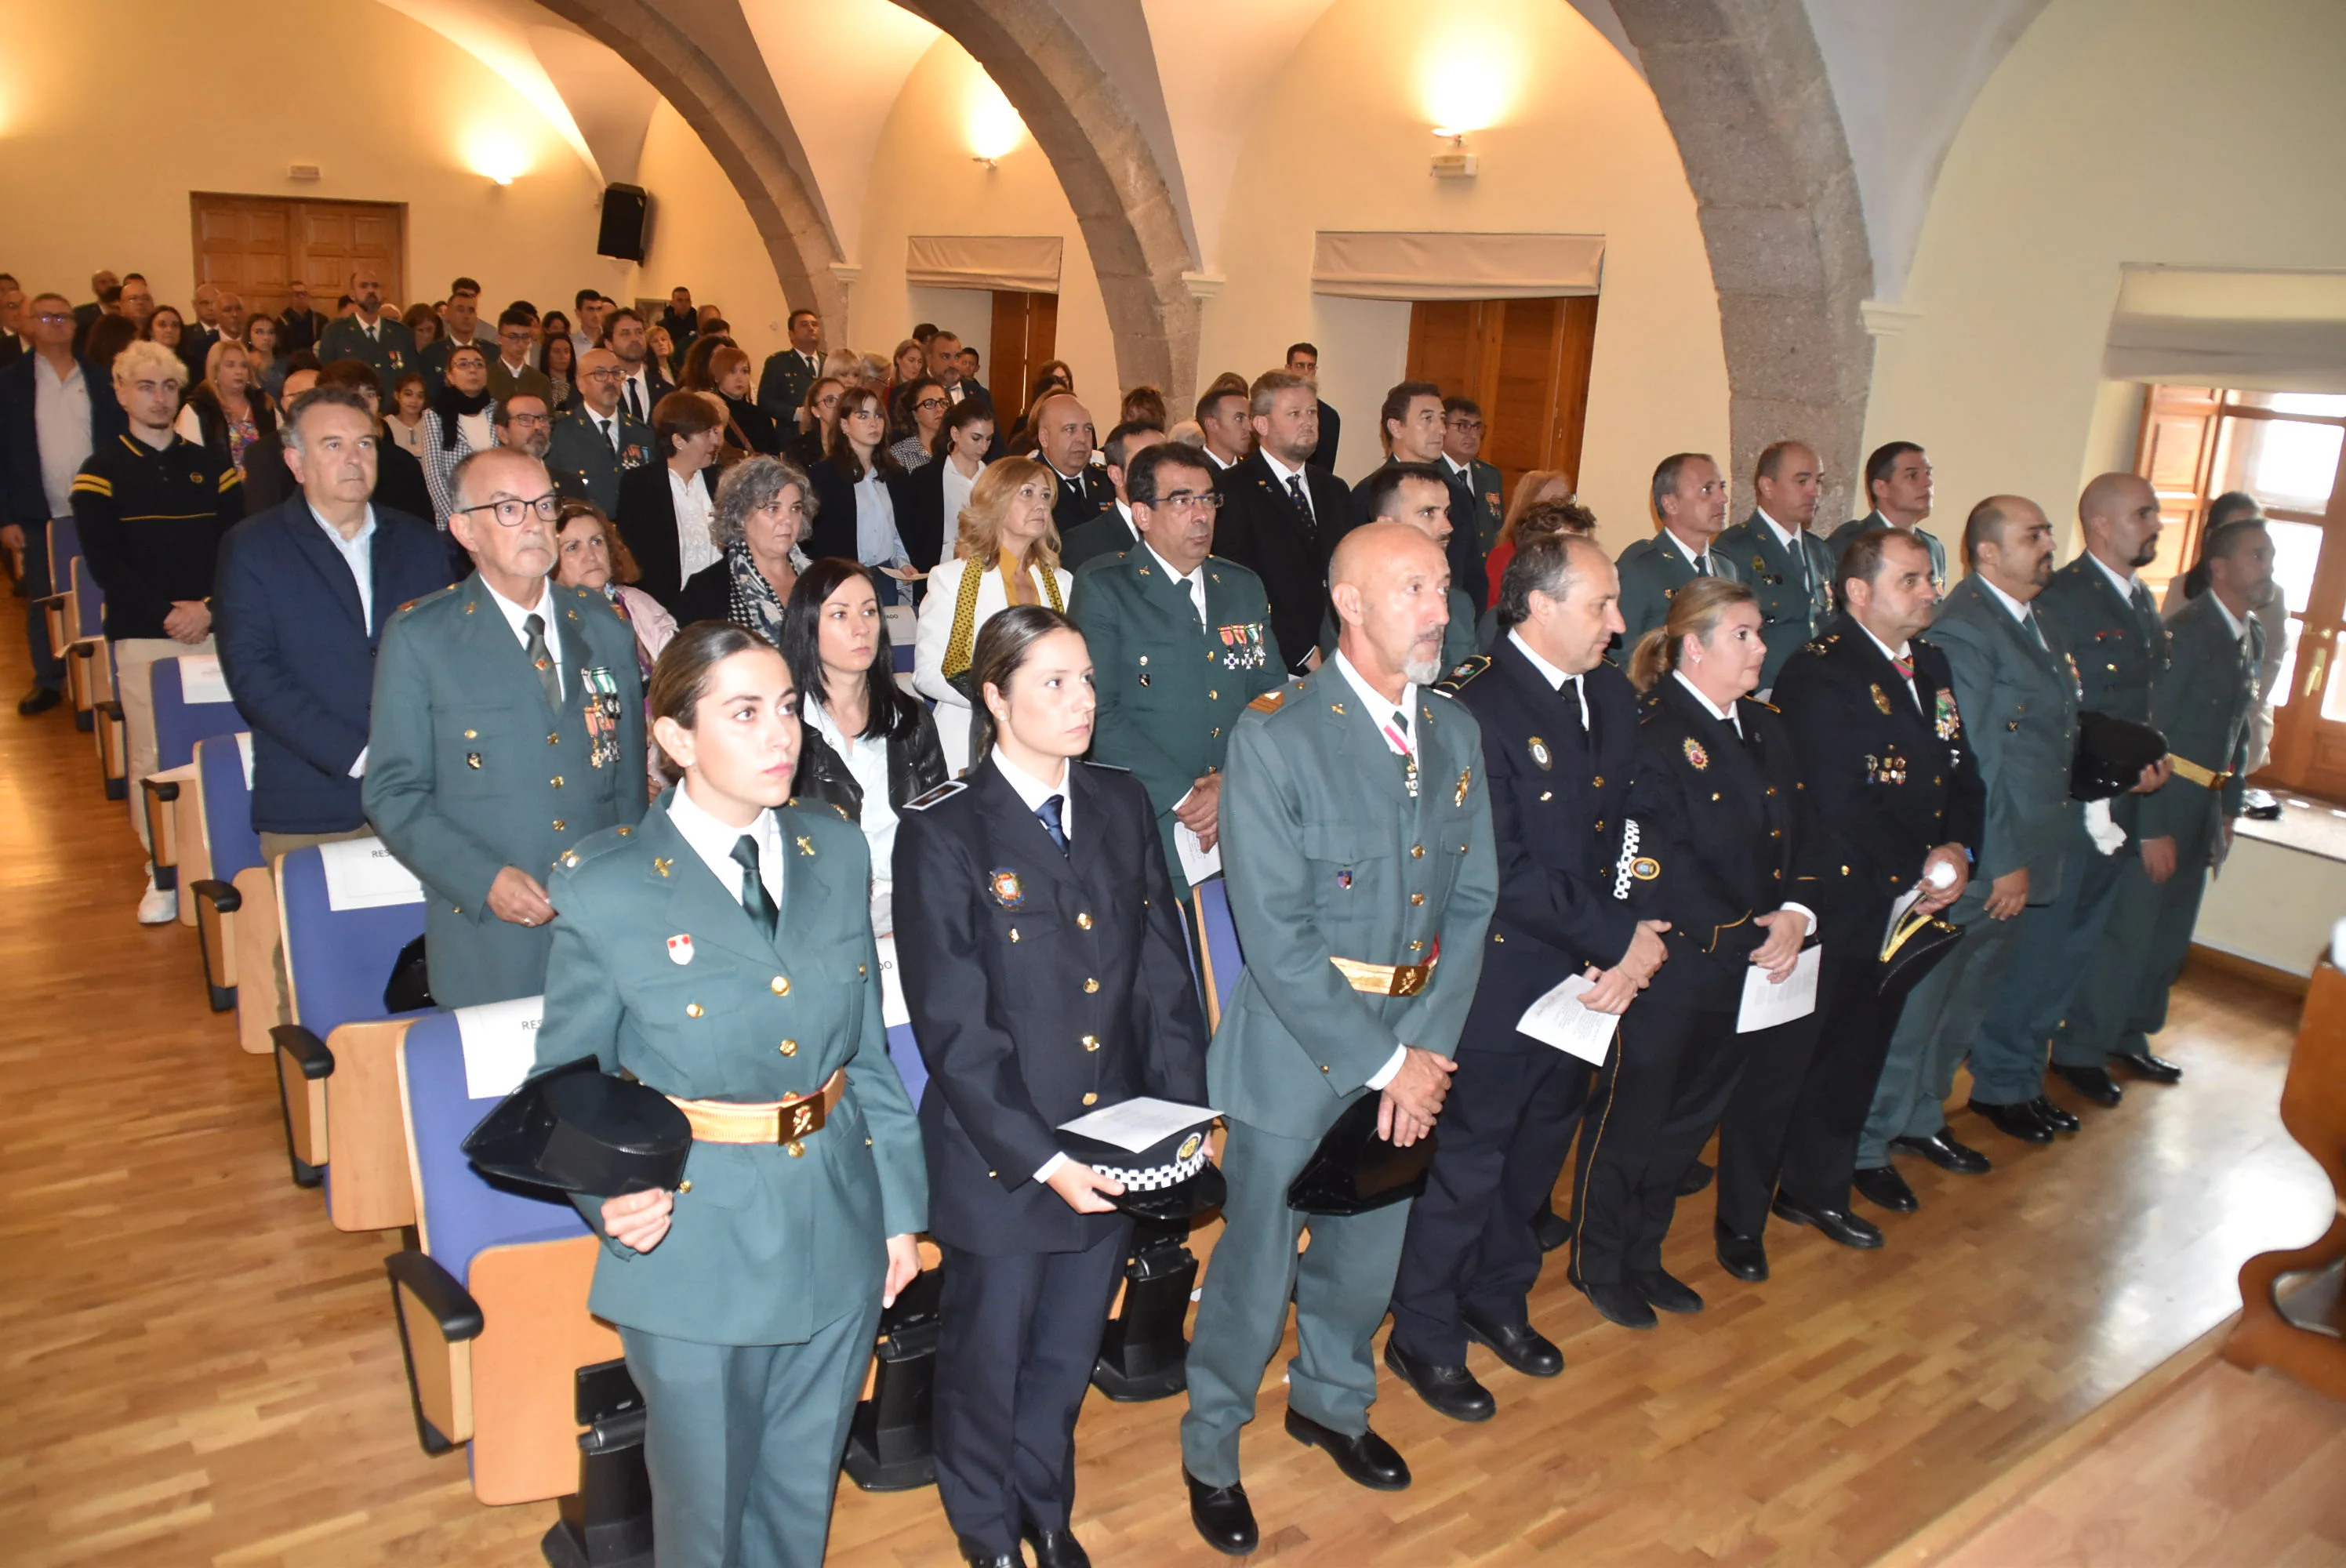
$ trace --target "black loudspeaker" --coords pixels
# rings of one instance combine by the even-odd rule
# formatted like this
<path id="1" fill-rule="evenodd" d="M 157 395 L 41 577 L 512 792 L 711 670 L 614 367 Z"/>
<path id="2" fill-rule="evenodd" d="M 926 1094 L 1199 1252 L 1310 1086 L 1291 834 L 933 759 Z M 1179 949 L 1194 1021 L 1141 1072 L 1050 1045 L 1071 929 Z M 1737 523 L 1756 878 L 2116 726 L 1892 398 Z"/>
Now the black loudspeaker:
<path id="1" fill-rule="evenodd" d="M 603 194 L 597 250 L 601 255 L 638 262 L 645 259 L 649 199 L 642 187 L 620 183 L 607 184 Z"/>

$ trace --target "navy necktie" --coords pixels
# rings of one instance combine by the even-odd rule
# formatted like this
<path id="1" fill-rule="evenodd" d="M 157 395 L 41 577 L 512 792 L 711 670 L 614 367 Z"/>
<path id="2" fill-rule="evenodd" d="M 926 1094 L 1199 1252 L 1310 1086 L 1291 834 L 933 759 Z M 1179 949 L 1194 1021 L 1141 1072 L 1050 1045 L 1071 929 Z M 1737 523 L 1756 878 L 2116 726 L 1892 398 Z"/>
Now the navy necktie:
<path id="1" fill-rule="evenodd" d="M 1055 794 L 1044 799 L 1035 809 L 1035 814 L 1064 857 L 1069 853 L 1068 840 L 1062 824 L 1063 796 Z"/>

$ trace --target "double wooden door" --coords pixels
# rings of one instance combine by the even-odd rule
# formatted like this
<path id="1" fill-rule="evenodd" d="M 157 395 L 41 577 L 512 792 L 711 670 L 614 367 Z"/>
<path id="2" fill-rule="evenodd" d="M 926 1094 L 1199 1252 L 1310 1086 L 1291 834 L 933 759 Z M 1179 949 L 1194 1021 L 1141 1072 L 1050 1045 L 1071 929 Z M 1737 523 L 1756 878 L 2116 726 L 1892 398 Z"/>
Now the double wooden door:
<path id="1" fill-rule="evenodd" d="M 1035 376 L 1056 354 L 1056 294 L 997 290 L 992 292 L 992 321 L 986 383 L 997 414 L 999 433 L 1006 439 L 1012 423 L 1025 411 Z"/>
<path id="2" fill-rule="evenodd" d="M 287 283 L 297 277 L 308 284 L 312 309 L 331 317 L 354 268 L 372 267 L 382 280 L 386 301 L 409 305 L 403 286 L 403 206 L 393 203 L 329 201 L 197 192 L 190 194 L 196 280 L 240 294 L 249 312 L 280 313 L 287 307 Z"/>
<path id="3" fill-rule="evenodd" d="M 1445 394 L 1470 397 L 1483 408 L 1486 429 L 1481 457 L 1499 469 L 1507 499 L 1523 473 L 1536 469 L 1562 470 L 1577 488 L 1597 306 L 1595 295 L 1466 301 L 1419 301 L 1413 304 L 1406 376 L 1439 385 Z"/>

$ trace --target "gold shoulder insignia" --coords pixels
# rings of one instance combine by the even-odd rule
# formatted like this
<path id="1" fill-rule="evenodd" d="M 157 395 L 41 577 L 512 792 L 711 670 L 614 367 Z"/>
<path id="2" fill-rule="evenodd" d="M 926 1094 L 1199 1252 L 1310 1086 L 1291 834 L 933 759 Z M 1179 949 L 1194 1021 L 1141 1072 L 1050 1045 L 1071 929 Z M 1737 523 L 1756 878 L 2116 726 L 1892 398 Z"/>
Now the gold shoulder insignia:
<path id="1" fill-rule="evenodd" d="M 1780 713 L 1780 709 L 1771 703 L 1749 696 L 1741 700 L 1749 702 L 1753 706 L 1760 708 L 1772 713 Z"/>
<path id="2" fill-rule="evenodd" d="M 1272 713 L 1279 710 L 1286 699 L 1286 689 L 1282 687 L 1259 695 L 1248 706 L 1253 710 Z"/>

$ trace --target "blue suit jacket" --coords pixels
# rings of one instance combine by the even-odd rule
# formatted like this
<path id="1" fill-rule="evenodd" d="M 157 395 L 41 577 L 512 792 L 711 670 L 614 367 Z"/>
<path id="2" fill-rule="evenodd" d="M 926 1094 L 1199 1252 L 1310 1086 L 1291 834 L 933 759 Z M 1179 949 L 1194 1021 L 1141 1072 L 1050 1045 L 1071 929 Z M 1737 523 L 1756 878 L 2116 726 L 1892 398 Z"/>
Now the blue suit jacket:
<path id="1" fill-rule="evenodd" d="M 36 396 L 35 372 L 37 356 L 29 351 L 0 372 L 0 504 L 5 507 L 0 521 L 37 528 L 52 519 L 43 485 L 36 420 Z M 91 398 L 92 450 L 127 431 L 127 421 L 106 370 L 86 358 L 79 360 L 85 389 Z"/>
<path id="2" fill-rule="evenodd" d="M 453 575 L 440 535 L 429 522 L 378 506 L 372 546 L 373 626 L 366 626 L 351 571 L 298 493 L 287 501 L 236 524 L 223 539 L 214 593 L 216 644 L 232 696 L 253 737 L 252 824 L 259 832 L 316 833 L 348 830 L 364 824 L 361 781 L 349 771 L 368 741 L 374 660 L 382 626 L 406 603 L 448 585 Z"/>

